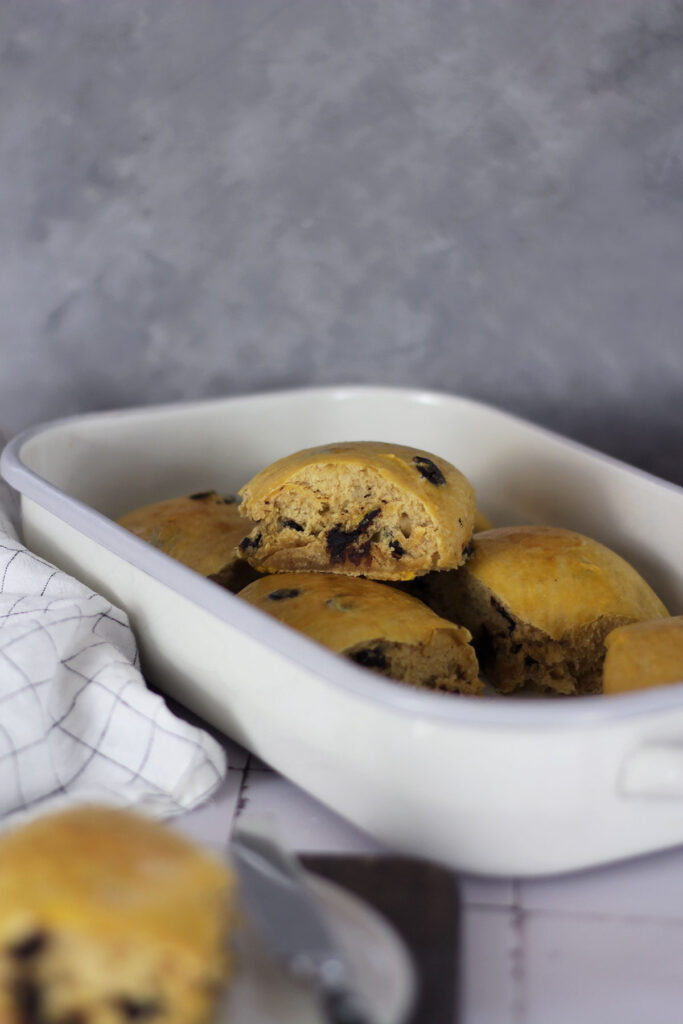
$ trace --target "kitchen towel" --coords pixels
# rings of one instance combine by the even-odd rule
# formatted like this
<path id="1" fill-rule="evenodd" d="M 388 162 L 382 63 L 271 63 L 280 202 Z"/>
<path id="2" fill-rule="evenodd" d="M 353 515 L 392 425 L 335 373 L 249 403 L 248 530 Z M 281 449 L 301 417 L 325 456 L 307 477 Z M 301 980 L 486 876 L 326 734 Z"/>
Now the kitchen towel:
<path id="1" fill-rule="evenodd" d="M 125 614 L 99 595 L 22 546 L 11 520 L 9 503 L 0 495 L 0 674 L 0 825 L 76 803 L 95 802 L 136 809 L 156 817 L 167 817 L 190 809 L 209 797 L 224 777 L 227 767 L 224 749 L 211 735 L 173 715 L 161 697 L 148 689 L 140 672 L 136 643 Z"/>

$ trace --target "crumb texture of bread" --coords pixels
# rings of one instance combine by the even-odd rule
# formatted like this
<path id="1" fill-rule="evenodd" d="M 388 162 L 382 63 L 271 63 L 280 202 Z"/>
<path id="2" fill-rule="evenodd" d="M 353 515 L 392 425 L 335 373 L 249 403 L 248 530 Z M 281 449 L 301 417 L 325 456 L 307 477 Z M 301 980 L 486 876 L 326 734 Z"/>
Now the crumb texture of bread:
<path id="1" fill-rule="evenodd" d="M 424 596 L 443 615 L 465 625 L 472 634 L 484 673 L 501 694 L 524 688 L 567 694 L 600 692 L 606 635 L 626 623 L 666 616 L 668 612 L 654 592 L 630 564 L 603 545 L 571 531 L 549 527 L 507 527 L 474 535 L 471 558 L 460 571 L 429 579 Z"/>
<path id="2" fill-rule="evenodd" d="M 360 665 L 412 685 L 461 693 L 478 693 L 483 688 L 478 676 L 478 663 L 466 629 L 440 618 L 419 601 L 395 588 L 367 579 L 329 574 L 298 572 L 266 576 L 245 588 L 239 596 L 288 625 Z"/>
<path id="3" fill-rule="evenodd" d="M 614 630 L 607 637 L 605 642 L 607 651 L 603 669 L 603 689 L 605 693 L 619 693 L 661 685 L 683 682 L 683 615 L 627 625 Z"/>
<path id="4" fill-rule="evenodd" d="M 119 519 L 119 524 L 168 555 L 205 576 L 221 575 L 218 581 L 232 589 L 246 583 L 244 576 L 238 576 L 234 584 L 232 574 L 240 562 L 237 547 L 254 525 L 240 515 L 238 502 L 234 498 L 224 497 L 213 490 L 182 497 L 177 497 L 135 509 Z"/>
<path id="5" fill-rule="evenodd" d="M 475 500 L 473 488 L 465 476 L 448 462 L 423 450 L 377 442 L 350 442 L 303 450 L 265 467 L 241 489 L 241 512 L 257 523 L 240 545 L 243 556 L 259 571 L 300 571 L 329 572 L 379 579 L 408 579 L 433 569 L 458 567 L 474 528 Z"/>
<path id="6" fill-rule="evenodd" d="M 143 1019 L 154 1024 L 208 1024 L 229 968 L 225 947 L 231 914 L 233 883 L 231 874 L 222 863 L 170 829 L 129 812 L 91 806 L 48 815 L 8 832 L 0 840 L 0 1007 L 8 1008 L 2 1024 L 116 1024 Z"/>

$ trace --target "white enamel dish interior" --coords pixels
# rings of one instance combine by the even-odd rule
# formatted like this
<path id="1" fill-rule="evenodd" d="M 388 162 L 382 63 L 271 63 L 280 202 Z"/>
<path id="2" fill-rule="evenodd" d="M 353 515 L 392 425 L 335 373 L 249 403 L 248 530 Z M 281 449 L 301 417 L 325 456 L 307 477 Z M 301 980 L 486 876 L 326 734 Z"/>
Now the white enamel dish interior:
<path id="1" fill-rule="evenodd" d="M 257 469 L 299 448 L 336 441 L 368 439 L 401 443 L 442 455 L 466 473 L 476 488 L 479 506 L 496 525 L 529 522 L 570 527 L 604 542 L 636 565 L 674 614 L 683 612 L 683 490 L 492 408 L 460 397 L 408 390 L 352 387 L 290 391 L 188 404 L 85 415 L 35 428 L 14 439 L 2 455 L 2 475 L 21 492 L 25 543 L 127 609 L 139 641 L 144 669 L 150 680 L 362 828 L 394 848 L 484 875 L 532 875 L 562 872 L 683 843 L 683 683 L 629 694 L 568 699 L 463 698 L 412 689 L 357 667 L 271 619 L 117 526 L 113 520 L 134 506 L 211 488 L 233 494 Z"/>

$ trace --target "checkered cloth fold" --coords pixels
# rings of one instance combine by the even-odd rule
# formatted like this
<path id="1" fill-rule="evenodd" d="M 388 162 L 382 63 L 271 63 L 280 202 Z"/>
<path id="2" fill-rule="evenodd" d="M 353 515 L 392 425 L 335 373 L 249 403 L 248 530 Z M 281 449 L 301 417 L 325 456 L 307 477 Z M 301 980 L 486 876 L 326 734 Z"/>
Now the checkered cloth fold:
<path id="1" fill-rule="evenodd" d="M 211 735 L 173 715 L 161 697 L 149 691 L 140 672 L 136 644 L 125 614 L 97 594 L 26 549 L 18 539 L 9 517 L 0 506 L 0 824 L 73 803 L 94 802 L 133 807 L 158 818 L 186 811 L 208 798 L 224 777 L 227 768 L 224 750 Z"/>

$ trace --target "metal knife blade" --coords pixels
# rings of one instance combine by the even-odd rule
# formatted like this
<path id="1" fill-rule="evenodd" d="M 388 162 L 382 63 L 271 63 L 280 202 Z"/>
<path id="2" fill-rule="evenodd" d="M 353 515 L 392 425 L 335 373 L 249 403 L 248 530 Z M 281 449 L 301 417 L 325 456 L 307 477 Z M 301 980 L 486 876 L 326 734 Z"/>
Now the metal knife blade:
<path id="1" fill-rule="evenodd" d="M 329 1024 L 374 1024 L 364 1001 L 354 989 L 347 965 L 318 906 L 301 865 L 277 840 L 273 827 L 269 822 L 259 821 L 249 826 L 239 823 L 233 830 L 231 841 L 231 859 L 239 878 L 241 897 L 251 920 L 270 955 L 282 963 L 293 976 L 312 985 L 317 992 Z"/>

